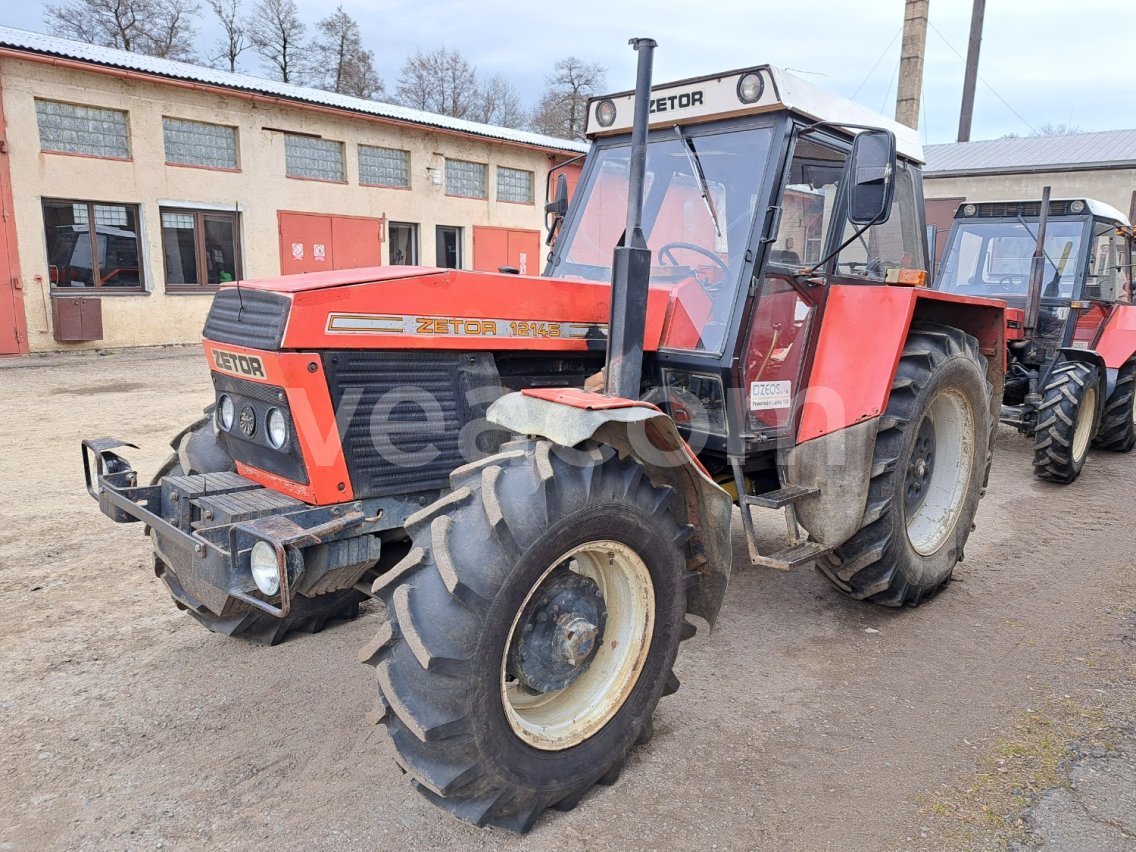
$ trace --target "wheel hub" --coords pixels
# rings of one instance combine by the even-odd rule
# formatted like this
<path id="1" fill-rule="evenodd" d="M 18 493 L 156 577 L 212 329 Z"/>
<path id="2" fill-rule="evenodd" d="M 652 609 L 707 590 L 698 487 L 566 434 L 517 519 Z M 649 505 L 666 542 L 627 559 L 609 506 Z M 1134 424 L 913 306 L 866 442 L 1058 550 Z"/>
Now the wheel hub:
<path id="1" fill-rule="evenodd" d="M 507 674 L 515 679 L 524 690 L 531 694 L 542 694 L 562 690 L 571 684 L 585 672 L 597 653 L 606 622 L 607 614 L 601 590 L 594 580 L 570 570 L 566 565 L 556 569 L 547 577 L 522 613 L 508 653 Z"/>
<path id="2" fill-rule="evenodd" d="M 935 458 L 935 430 L 930 417 L 924 417 L 917 434 L 914 447 L 908 465 L 905 480 L 905 507 L 910 514 L 921 506 L 927 495 L 927 487 L 933 475 Z"/>

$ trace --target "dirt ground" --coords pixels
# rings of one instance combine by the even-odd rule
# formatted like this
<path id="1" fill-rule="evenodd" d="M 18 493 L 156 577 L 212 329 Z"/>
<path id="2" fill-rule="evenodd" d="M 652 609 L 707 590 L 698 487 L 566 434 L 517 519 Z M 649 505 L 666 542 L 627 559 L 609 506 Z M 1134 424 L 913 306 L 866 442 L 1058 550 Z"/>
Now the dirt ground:
<path id="1" fill-rule="evenodd" d="M 112 435 L 139 444 L 135 466 L 148 476 L 166 455 L 168 437 L 200 413 L 212 392 L 199 349 L 192 347 L 116 354 L 27 358 L 0 363 L 0 495 L 0 848 L 495 848 L 522 849 L 729 848 L 864 849 L 1029 847 L 1044 842 L 1028 814 L 1043 792 L 1067 788 L 1070 754 L 1119 755 L 1132 719 L 1136 610 L 1131 521 L 1136 505 L 1136 457 L 1093 453 L 1075 485 L 1053 486 L 1033 480 L 1026 441 L 1003 428 L 988 493 L 955 583 L 920 609 L 893 612 L 844 600 L 809 569 L 784 574 L 745 567 L 740 529 L 734 530 L 739 558 L 718 629 L 684 644 L 678 667 L 683 689 L 659 705 L 653 742 L 635 751 L 617 785 L 596 789 L 571 813 L 546 815 L 526 837 L 467 827 L 432 807 L 411 790 L 386 751 L 382 729 L 363 720 L 374 699 L 370 669 L 355 662 L 356 649 L 379 627 L 375 604 L 360 619 L 268 648 L 211 635 L 173 607 L 150 568 L 149 548 L 138 525 L 113 525 L 83 491 L 79 438 Z M 760 527 L 772 539 L 783 524 L 773 513 Z M 1122 831 L 1113 837 L 1118 849 L 1134 841 Z"/>

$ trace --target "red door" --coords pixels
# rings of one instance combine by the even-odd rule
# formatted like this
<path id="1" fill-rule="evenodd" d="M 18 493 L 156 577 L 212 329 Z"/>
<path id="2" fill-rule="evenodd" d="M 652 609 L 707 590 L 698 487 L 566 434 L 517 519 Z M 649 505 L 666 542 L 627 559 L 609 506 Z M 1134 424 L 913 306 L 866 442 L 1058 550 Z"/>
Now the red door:
<path id="1" fill-rule="evenodd" d="M 22 287 L 17 250 L 13 204 L 13 197 L 10 176 L 8 154 L 6 150 L 0 153 L 0 355 L 16 354 L 27 351 L 26 323 L 23 310 Z M 0 138 L 4 138 L 5 123 L 2 105 L 2 93 L 0 93 Z"/>
<path id="2" fill-rule="evenodd" d="M 278 211 L 280 243 L 281 275 L 380 265 L 383 220 L 374 218 L 337 216 L 321 214 Z"/>
<path id="3" fill-rule="evenodd" d="M 521 275 L 538 275 L 541 271 L 541 240 L 539 231 L 474 226 L 473 231 L 473 243 L 474 255 L 473 266 L 475 270 L 496 272 L 501 267 L 511 267 L 519 270 Z"/>

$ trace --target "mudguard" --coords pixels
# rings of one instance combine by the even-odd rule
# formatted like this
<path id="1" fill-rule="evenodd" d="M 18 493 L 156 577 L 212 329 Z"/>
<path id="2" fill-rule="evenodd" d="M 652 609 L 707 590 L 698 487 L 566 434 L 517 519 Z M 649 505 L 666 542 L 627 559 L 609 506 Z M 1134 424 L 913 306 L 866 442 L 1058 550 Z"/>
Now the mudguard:
<path id="1" fill-rule="evenodd" d="M 731 524 L 733 504 L 728 494 L 712 480 L 678 432 L 672 419 L 648 403 L 568 389 L 539 389 L 507 394 L 493 403 L 485 414 L 489 421 L 517 433 L 543 437 L 569 450 L 588 439 L 613 448 L 622 456 L 631 457 L 643 465 L 646 476 L 656 486 L 671 486 L 681 499 L 684 518 L 694 529 L 687 551 L 688 568 L 703 575 L 700 584 L 689 592 L 688 611 L 706 620 L 712 628 L 720 609 L 732 568 Z"/>

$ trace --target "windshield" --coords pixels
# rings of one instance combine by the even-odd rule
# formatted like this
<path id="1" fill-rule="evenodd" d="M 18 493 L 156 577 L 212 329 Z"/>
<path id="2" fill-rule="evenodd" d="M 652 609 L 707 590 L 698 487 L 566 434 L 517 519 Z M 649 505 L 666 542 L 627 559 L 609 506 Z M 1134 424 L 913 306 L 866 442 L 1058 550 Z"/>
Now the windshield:
<path id="1" fill-rule="evenodd" d="M 660 135 L 649 142 L 645 178 L 643 230 L 652 255 L 651 286 L 670 289 L 673 301 L 663 333 L 666 348 L 721 353 L 748 243 L 762 177 L 767 161 L 772 133 L 768 126 L 741 130 Z M 626 226 L 630 143 L 598 150 L 574 204 L 576 211 L 571 227 L 558 241 L 558 263 L 552 275 L 610 282 L 613 251 Z"/>
<path id="2" fill-rule="evenodd" d="M 1028 286 L 1032 257 L 1036 248 L 1037 220 L 1003 221 L 957 223 L 940 267 L 939 289 L 960 294 L 990 296 L 1001 298 L 1025 297 Z M 1071 298 L 1081 261 L 1084 223 L 1080 221 L 1051 221 L 1047 225 L 1044 249 L 1045 257 L 1042 297 Z"/>

